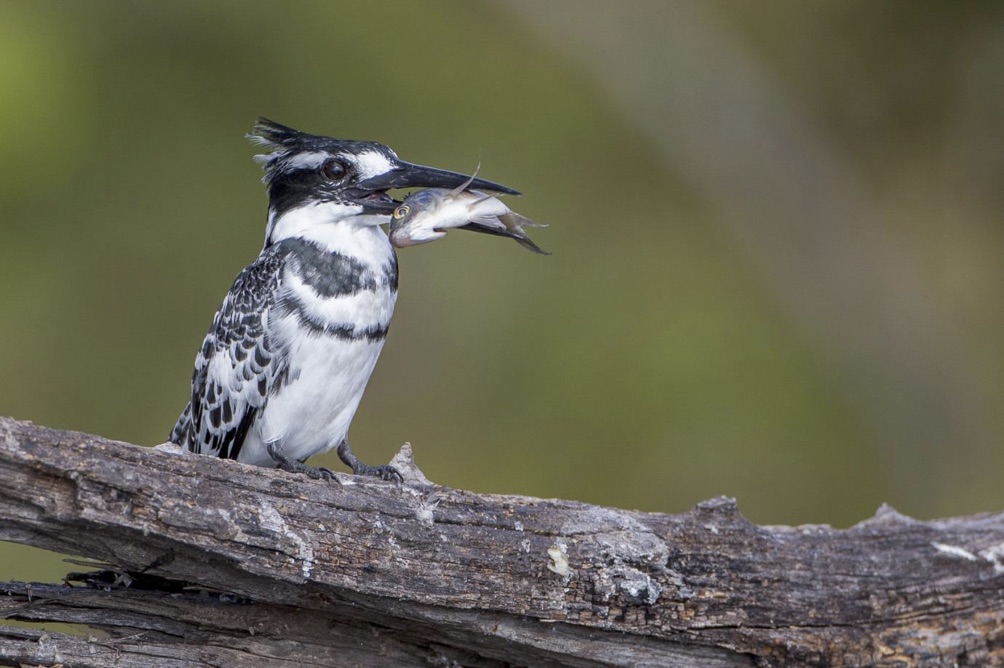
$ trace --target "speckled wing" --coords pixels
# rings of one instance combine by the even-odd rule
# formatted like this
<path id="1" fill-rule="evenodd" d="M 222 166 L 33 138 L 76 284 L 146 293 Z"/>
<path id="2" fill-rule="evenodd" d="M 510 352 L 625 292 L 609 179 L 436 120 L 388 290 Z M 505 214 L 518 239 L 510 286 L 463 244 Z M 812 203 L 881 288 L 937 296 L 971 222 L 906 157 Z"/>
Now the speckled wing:
<path id="1" fill-rule="evenodd" d="M 268 314 L 277 297 L 285 257 L 277 252 L 266 252 L 241 272 L 214 317 L 213 323 L 198 354 L 193 375 L 191 401 L 182 414 L 171 436 L 171 441 L 185 446 L 193 452 L 234 459 L 238 457 L 248 431 L 267 402 L 269 395 L 285 371 L 284 358 L 268 328 Z"/>

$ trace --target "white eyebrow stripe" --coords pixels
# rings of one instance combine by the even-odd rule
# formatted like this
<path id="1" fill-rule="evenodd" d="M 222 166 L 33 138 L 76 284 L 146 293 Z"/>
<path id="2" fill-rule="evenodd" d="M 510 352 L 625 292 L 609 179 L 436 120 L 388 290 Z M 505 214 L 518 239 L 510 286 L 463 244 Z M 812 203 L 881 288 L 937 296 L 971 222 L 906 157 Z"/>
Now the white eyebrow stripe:
<path id="1" fill-rule="evenodd" d="M 293 169 L 316 169 L 325 161 L 331 157 L 329 153 L 320 151 L 297 154 L 289 158 L 286 162 L 287 167 Z"/>
<path id="2" fill-rule="evenodd" d="M 365 151 L 353 157 L 361 180 L 368 179 L 385 173 L 391 170 L 394 166 L 388 158 L 380 152 L 374 151 Z"/>

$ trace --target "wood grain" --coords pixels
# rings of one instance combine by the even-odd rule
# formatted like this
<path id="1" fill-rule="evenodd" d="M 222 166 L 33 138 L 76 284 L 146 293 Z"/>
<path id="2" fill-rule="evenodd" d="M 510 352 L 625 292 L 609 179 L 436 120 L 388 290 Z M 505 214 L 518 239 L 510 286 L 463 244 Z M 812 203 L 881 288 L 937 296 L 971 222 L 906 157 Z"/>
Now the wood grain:
<path id="1" fill-rule="evenodd" d="M 874 517 L 844 531 L 824 526 L 760 527 L 747 522 L 731 499 L 717 497 L 679 515 L 634 512 L 568 501 L 477 494 L 431 485 L 417 469 L 406 447 L 395 461 L 405 474 L 404 486 L 341 475 L 339 485 L 202 456 L 180 455 L 0 418 L 0 538 L 107 562 L 120 574 L 118 587 L 103 588 L 13 583 L 1 586 L 0 618 L 77 623 L 101 631 L 77 636 L 0 626 L 0 663 L 79 666 L 326 665 L 377 666 L 981 666 L 1004 665 L 1004 513 L 922 522 L 883 507 Z"/>

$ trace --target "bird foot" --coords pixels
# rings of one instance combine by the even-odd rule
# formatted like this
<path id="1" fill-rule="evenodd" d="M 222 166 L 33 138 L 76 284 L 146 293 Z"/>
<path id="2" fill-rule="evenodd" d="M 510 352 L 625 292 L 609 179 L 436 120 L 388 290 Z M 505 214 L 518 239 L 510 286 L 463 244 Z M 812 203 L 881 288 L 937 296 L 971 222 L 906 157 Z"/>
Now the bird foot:
<path id="1" fill-rule="evenodd" d="M 354 475 L 359 475 L 376 477 L 386 481 L 399 482 L 403 482 L 403 478 L 398 470 L 393 466 L 389 465 L 371 466 L 363 463 L 355 456 L 347 442 L 343 441 L 337 448 L 337 453 L 339 457 L 346 465 L 350 467 Z"/>
<path id="2" fill-rule="evenodd" d="M 360 475 L 376 477 L 386 481 L 399 482 L 403 482 L 403 478 L 399 471 L 394 467 L 388 464 L 387 465 L 373 466 L 367 465 L 360 462 L 352 469 L 354 475 Z"/>
<path id="3" fill-rule="evenodd" d="M 268 453 L 276 463 L 277 468 L 288 472 L 302 474 L 316 480 L 324 480 L 336 482 L 340 482 L 333 471 L 320 467 L 313 467 L 287 457 L 278 443 L 270 443 L 266 447 Z"/>

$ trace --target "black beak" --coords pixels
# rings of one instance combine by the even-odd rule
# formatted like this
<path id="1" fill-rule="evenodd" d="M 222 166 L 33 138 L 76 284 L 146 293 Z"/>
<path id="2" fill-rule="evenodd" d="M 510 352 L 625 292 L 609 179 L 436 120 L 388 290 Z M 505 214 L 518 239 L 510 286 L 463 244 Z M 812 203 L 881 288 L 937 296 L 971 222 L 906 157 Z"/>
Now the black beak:
<path id="1" fill-rule="evenodd" d="M 374 209 L 392 211 L 398 202 L 377 202 L 373 194 L 384 193 L 388 190 L 416 187 L 433 188 L 456 188 L 470 181 L 469 188 L 473 190 L 480 190 L 511 195 L 520 195 L 521 193 L 509 187 L 476 177 L 472 181 L 470 175 L 403 162 L 399 162 L 394 169 L 356 184 L 355 189 L 364 191 L 357 199 Z"/>

